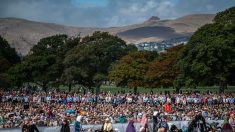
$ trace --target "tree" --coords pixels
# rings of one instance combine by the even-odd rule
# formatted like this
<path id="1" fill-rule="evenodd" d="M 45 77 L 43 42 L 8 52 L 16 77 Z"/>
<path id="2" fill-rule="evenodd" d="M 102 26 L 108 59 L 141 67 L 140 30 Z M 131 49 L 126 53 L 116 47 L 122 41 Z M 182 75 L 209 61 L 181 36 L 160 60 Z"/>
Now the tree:
<path id="1" fill-rule="evenodd" d="M 63 75 L 64 78 L 67 78 L 67 81 L 71 82 L 75 82 L 84 86 L 91 89 L 92 87 L 96 87 L 96 92 L 98 93 L 100 89 L 100 87 L 103 81 L 107 80 L 107 76 L 109 68 L 111 64 L 112 63 L 118 60 L 124 55 L 125 55 L 131 50 L 137 50 L 133 46 L 129 46 L 121 39 L 106 32 L 94 32 L 91 36 L 87 36 L 83 38 L 82 39 L 81 44 L 76 46 L 74 49 L 72 49 L 67 53 L 63 63 L 65 67 Z"/>
<path id="2" fill-rule="evenodd" d="M 137 90 L 137 87 L 144 86 L 145 86 L 145 81 L 144 77 L 147 71 L 148 71 L 148 67 L 149 63 L 157 57 L 157 52 L 145 51 L 137 51 L 135 52 L 131 52 L 127 55 L 121 58 L 117 63 L 113 64 L 109 73 L 109 80 L 115 83 L 116 87 L 117 86 L 125 87 L 126 86 L 130 88 L 134 88 L 135 94 Z"/>
<path id="3" fill-rule="evenodd" d="M 66 52 L 78 44 L 80 40 L 80 37 L 74 38 L 68 38 L 67 35 L 54 35 L 40 40 L 37 45 L 36 45 L 31 49 L 29 54 L 23 58 L 22 62 L 14 67 L 9 71 L 12 75 L 12 81 L 19 85 L 23 83 L 24 82 L 33 82 L 38 84 L 46 91 L 48 83 L 56 83 L 60 81 L 60 78 L 63 71 L 63 65 L 62 63 Z"/>
<path id="4" fill-rule="evenodd" d="M 214 19 L 213 21 L 216 23 L 225 24 L 234 24 L 235 22 L 235 14 L 234 13 L 235 7 L 231 7 L 231 8 L 225 10 L 225 11 L 217 13 L 217 14 Z"/>
<path id="5" fill-rule="evenodd" d="M 13 66 L 9 69 L 7 73 L 8 75 L 7 77 L 11 85 L 11 86 L 15 86 L 19 89 L 21 85 L 22 87 L 23 83 L 28 82 L 29 82 L 29 78 L 31 78 L 27 75 L 30 75 L 30 71 L 27 68 L 27 63 L 23 62 L 21 62 Z"/>
<path id="6" fill-rule="evenodd" d="M 178 65 L 182 73 L 177 80 L 181 80 L 181 84 L 186 85 L 207 85 L 220 84 L 220 91 L 222 92 L 229 82 L 234 73 L 235 65 L 235 25 L 234 20 L 235 8 L 231 8 L 223 12 L 217 14 L 214 20 L 214 23 L 205 25 L 196 31 L 188 43 L 183 50 L 179 58 Z"/>
<path id="7" fill-rule="evenodd" d="M 15 64 L 19 62 L 20 62 L 20 58 L 14 48 L 11 48 L 7 41 L 3 38 L 0 35 L 0 87 L 4 87 L 5 88 L 9 86 L 8 74 L 7 73 L 8 69 Z"/>
<path id="8" fill-rule="evenodd" d="M 9 61 L 10 64 L 15 64 L 19 62 L 20 62 L 20 58 L 14 48 L 10 47 L 9 43 L 3 38 L 0 36 L 0 56 L 3 57 L 8 61 Z"/>
<path id="9" fill-rule="evenodd" d="M 4 73 L 4 72 L 8 70 L 6 69 L 9 69 L 11 65 L 11 64 L 4 56 L 0 54 L 0 73 Z"/>
<path id="10" fill-rule="evenodd" d="M 180 51 L 183 47 L 183 45 L 179 45 L 172 48 L 166 50 L 166 52 L 160 54 L 160 56 L 152 62 L 150 64 L 148 70 L 146 74 L 146 79 L 147 77 L 148 82 L 146 85 L 149 87 L 159 87 L 163 86 L 164 87 L 168 87 L 173 86 L 173 84 L 175 80 L 179 73 L 179 68 L 176 66 L 177 62 L 177 56 L 179 56 Z M 178 88 L 177 91 L 179 90 Z"/>

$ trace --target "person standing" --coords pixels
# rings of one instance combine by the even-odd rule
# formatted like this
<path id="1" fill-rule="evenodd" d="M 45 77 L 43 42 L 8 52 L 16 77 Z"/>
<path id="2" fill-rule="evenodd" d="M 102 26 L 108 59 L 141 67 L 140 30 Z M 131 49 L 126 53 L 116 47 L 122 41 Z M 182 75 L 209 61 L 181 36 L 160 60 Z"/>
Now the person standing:
<path id="1" fill-rule="evenodd" d="M 136 132 L 135 126 L 134 125 L 134 121 L 132 120 L 131 119 L 126 129 L 126 132 Z"/>
<path id="2" fill-rule="evenodd" d="M 188 127 L 189 131 L 195 132 L 194 131 L 198 132 L 196 131 L 205 132 L 206 130 L 206 124 L 205 119 L 201 114 L 201 113 L 196 111 L 196 113 L 197 113 L 195 117 L 189 125 L 189 129 Z"/>
<path id="3" fill-rule="evenodd" d="M 29 122 L 27 118 L 26 120 L 25 118 L 24 123 L 22 127 L 22 132 L 29 132 Z"/>
<path id="4" fill-rule="evenodd" d="M 158 130 L 158 123 L 160 122 L 160 118 L 159 117 L 160 113 L 157 112 L 159 111 L 154 111 L 153 116 L 153 132 L 157 132 Z"/>
<path id="5" fill-rule="evenodd" d="M 106 117 L 105 122 L 102 128 L 103 128 L 103 132 L 113 132 L 112 124 L 111 123 L 109 118 L 107 118 Z"/>
<path id="6" fill-rule="evenodd" d="M 70 129 L 69 124 L 67 120 L 64 120 L 61 128 L 60 132 L 70 132 Z"/>
<path id="7" fill-rule="evenodd" d="M 167 132 L 169 130 L 169 126 L 167 122 L 167 116 L 164 116 L 162 122 L 161 120 L 159 124 L 158 122 L 158 131 L 161 132 Z"/>
<path id="8" fill-rule="evenodd" d="M 79 115 L 76 120 L 74 127 L 75 131 L 74 129 L 74 132 L 80 132 L 81 130 L 81 123 L 82 117 L 83 116 Z"/>
<path id="9" fill-rule="evenodd" d="M 36 132 L 34 131 L 38 132 L 39 132 L 39 131 L 37 127 L 33 121 L 31 120 L 29 124 L 29 128 L 28 126 L 29 132 Z"/>
<path id="10" fill-rule="evenodd" d="M 141 120 L 141 125 L 140 132 L 148 132 L 149 131 L 148 126 L 148 120 L 147 115 L 148 114 L 144 113 Z"/>

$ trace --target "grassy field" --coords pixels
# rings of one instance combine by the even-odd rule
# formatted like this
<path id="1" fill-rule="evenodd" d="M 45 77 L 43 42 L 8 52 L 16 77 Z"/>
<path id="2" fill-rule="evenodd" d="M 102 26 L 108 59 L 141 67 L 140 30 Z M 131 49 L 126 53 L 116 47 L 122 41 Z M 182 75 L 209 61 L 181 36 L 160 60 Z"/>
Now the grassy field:
<path id="1" fill-rule="evenodd" d="M 171 88 L 153 88 L 155 89 L 147 88 L 143 88 L 141 87 L 137 89 L 138 92 L 143 93 L 150 93 L 151 91 L 151 89 L 154 93 L 158 93 L 167 91 L 171 92 L 171 93 L 175 91 L 175 89 Z M 195 89 L 188 89 L 184 88 L 180 89 L 184 92 L 189 91 L 194 91 L 207 92 L 208 90 L 212 92 L 217 92 L 219 91 L 219 87 L 217 86 L 214 86 L 210 87 L 199 87 Z M 111 93 L 115 93 L 119 91 L 123 91 L 122 90 L 126 92 L 132 91 L 133 93 L 133 89 L 126 88 L 122 88 L 113 86 L 102 86 L 101 89 L 101 91 L 106 91 L 106 92 L 110 91 Z M 235 86 L 228 86 L 227 90 L 226 88 L 225 91 L 226 92 L 235 92 Z"/>
<path id="2" fill-rule="evenodd" d="M 150 93 L 151 91 L 151 89 L 154 93 L 158 93 L 167 91 L 171 92 L 171 93 L 175 91 L 175 89 L 171 88 L 156 88 L 150 89 L 152 88 L 147 88 L 139 87 L 137 90 L 138 92 L 143 93 Z M 119 91 L 123 91 L 127 92 L 132 91 L 133 93 L 133 89 L 128 88 L 124 88 L 113 86 L 101 86 L 101 91 L 109 92 L 110 91 L 112 93 L 117 93 Z M 219 90 L 219 86 L 212 86 L 208 87 L 198 87 L 195 89 L 190 89 L 184 88 L 180 89 L 184 92 L 189 91 L 194 91 L 207 92 L 208 90 L 214 93 L 214 92 L 218 92 Z M 235 86 L 228 86 L 227 90 L 226 88 L 225 91 L 226 92 L 235 92 Z M 77 91 L 79 90 L 79 86 L 76 86 L 72 88 L 72 91 Z M 62 90 L 68 90 L 68 87 L 63 87 L 65 86 L 59 88 Z"/>

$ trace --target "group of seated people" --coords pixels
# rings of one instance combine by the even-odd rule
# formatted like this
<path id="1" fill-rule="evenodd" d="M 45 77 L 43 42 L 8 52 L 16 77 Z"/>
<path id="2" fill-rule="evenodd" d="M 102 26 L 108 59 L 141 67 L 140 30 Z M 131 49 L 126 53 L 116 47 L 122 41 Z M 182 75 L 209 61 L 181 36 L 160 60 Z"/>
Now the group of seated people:
<path id="1" fill-rule="evenodd" d="M 17 128 L 22 127 L 24 119 L 29 119 L 37 126 L 60 126 L 63 122 L 64 118 L 70 124 L 74 125 L 78 114 L 84 116 L 81 124 L 86 125 L 86 124 L 93 125 L 102 124 L 105 119 L 109 116 L 110 123 L 127 123 L 131 121 L 137 123 L 141 123 L 144 113 L 149 122 L 153 122 L 153 116 L 154 111 L 158 111 L 163 116 L 167 116 L 167 121 L 192 121 L 195 115 L 195 111 L 200 111 L 203 117 L 206 121 L 211 120 L 224 120 L 228 113 L 230 114 L 229 119 L 229 123 L 233 126 L 235 122 L 234 116 L 235 108 L 235 93 L 229 93 L 220 94 L 214 93 L 196 93 L 192 92 L 184 93 L 136 93 L 138 94 L 130 93 L 125 93 L 121 92 L 117 93 L 103 92 L 97 95 L 89 92 L 85 94 L 77 92 L 65 92 L 56 90 L 52 90 L 47 92 L 36 92 L 28 90 L 10 91 L 6 91 L 0 90 L 0 128 Z"/>

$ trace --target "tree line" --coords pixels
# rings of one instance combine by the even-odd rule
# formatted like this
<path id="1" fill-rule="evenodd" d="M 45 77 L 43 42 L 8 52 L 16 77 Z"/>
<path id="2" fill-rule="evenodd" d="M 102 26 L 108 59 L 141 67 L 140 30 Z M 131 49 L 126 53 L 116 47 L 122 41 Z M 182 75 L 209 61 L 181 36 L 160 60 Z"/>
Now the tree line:
<path id="1" fill-rule="evenodd" d="M 78 84 L 87 89 L 96 90 L 97 94 L 100 90 L 100 87 L 104 81 L 109 81 L 114 82 L 115 86 L 134 88 L 136 92 L 137 87 L 146 87 L 150 88 L 163 87 L 174 87 L 178 92 L 181 87 L 192 87 L 202 86 L 219 85 L 221 93 L 227 85 L 235 85 L 235 7 L 232 7 L 216 15 L 212 23 L 204 25 L 196 31 L 186 45 L 179 45 L 169 49 L 162 53 L 158 53 L 153 51 L 137 51 L 136 47 L 132 45 L 128 45 L 121 39 L 106 32 L 95 32 L 91 35 L 83 37 L 78 36 L 70 37 L 64 34 L 47 37 L 40 40 L 30 51 L 27 55 L 21 58 L 18 56 L 14 48 L 11 48 L 6 40 L 0 37 L 0 87 L 7 88 L 15 86 L 19 88 L 25 83 L 33 82 L 41 86 L 45 90 L 51 86 L 67 85 L 70 90 L 74 85 Z"/>

